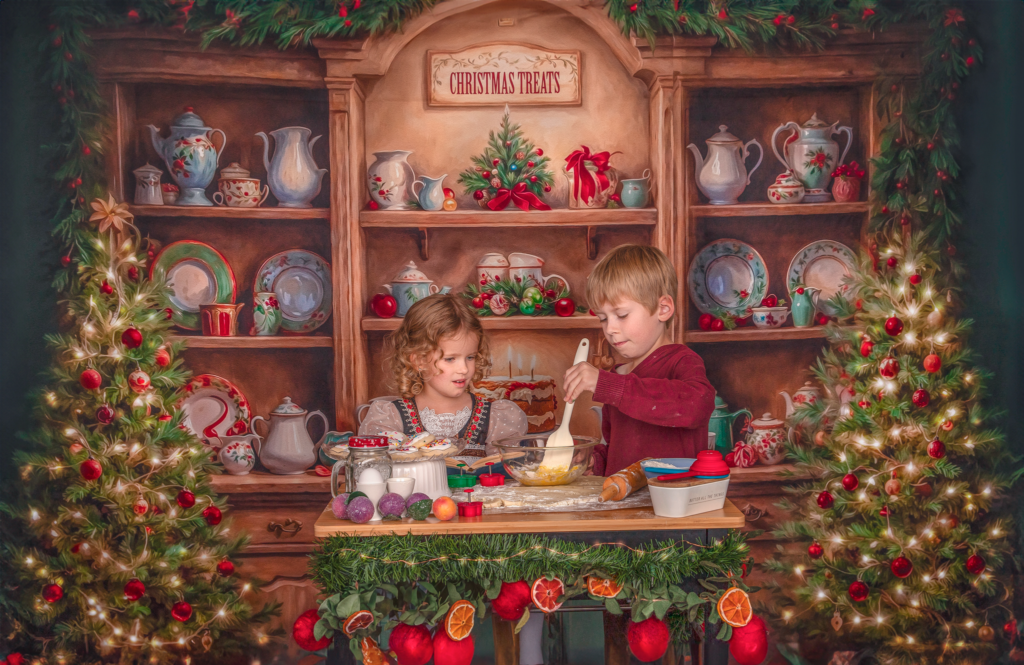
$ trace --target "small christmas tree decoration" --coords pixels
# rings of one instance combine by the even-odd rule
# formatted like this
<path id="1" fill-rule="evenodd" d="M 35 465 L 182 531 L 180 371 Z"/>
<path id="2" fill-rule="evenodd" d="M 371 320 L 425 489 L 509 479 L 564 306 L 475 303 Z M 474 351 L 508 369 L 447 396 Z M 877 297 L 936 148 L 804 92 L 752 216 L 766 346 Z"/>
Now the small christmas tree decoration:
<path id="1" fill-rule="evenodd" d="M 902 332 L 904 325 L 902 321 L 897 317 L 893 316 L 886 319 L 884 326 L 886 333 L 891 336 L 897 336 Z"/>
<path id="2" fill-rule="evenodd" d="M 145 372 L 140 369 L 137 369 L 128 375 L 128 383 L 130 388 L 135 392 L 141 394 L 145 392 L 150 388 L 151 382 L 150 376 Z"/>
<path id="3" fill-rule="evenodd" d="M 884 488 L 886 492 L 889 496 L 894 496 L 899 494 L 902 488 L 902 483 L 897 479 L 893 478 L 885 482 Z"/>
<path id="4" fill-rule="evenodd" d="M 142 333 L 136 328 L 132 327 L 125 330 L 121 336 L 121 341 L 124 346 L 129 349 L 134 349 L 141 346 L 143 339 Z"/>
<path id="5" fill-rule="evenodd" d="M 934 353 L 926 356 L 923 361 L 923 366 L 926 371 L 930 373 L 935 373 L 939 371 L 942 365 L 940 357 Z"/>
<path id="6" fill-rule="evenodd" d="M 225 559 L 221 561 L 217 564 L 217 570 L 218 574 L 224 577 L 228 577 L 235 573 L 235 565 L 230 561 Z"/>
<path id="7" fill-rule="evenodd" d="M 97 390 L 102 384 L 102 378 L 99 372 L 92 368 L 84 370 L 80 375 L 79 380 L 81 386 L 87 390 Z"/>
<path id="8" fill-rule="evenodd" d="M 211 505 L 202 510 L 202 515 L 209 526 L 213 526 L 220 525 L 222 518 L 222 511 L 217 506 Z"/>
<path id="9" fill-rule="evenodd" d="M 171 609 L 171 614 L 174 619 L 180 622 L 187 622 L 191 617 L 193 612 L 192 607 L 190 604 L 184 601 L 175 602 Z"/>
<path id="10" fill-rule="evenodd" d="M 143 582 L 136 578 L 133 578 L 124 585 L 124 597 L 128 600 L 134 602 L 142 598 L 145 594 L 146 588 Z"/>
<path id="11" fill-rule="evenodd" d="M 965 566 L 968 572 L 974 575 L 980 575 L 986 570 L 986 562 L 979 554 L 972 554 L 966 561 Z"/>
<path id="12" fill-rule="evenodd" d="M 860 349 L 860 353 L 862 357 L 868 357 L 872 354 L 874 345 L 872 341 L 868 340 L 864 340 L 861 345 Z"/>
<path id="13" fill-rule="evenodd" d="M 293 623 L 292 636 L 297 645 L 301 648 L 308 651 L 318 651 L 327 648 L 331 642 L 330 638 L 325 636 L 318 640 L 314 636 L 314 627 L 319 619 L 318 609 L 310 609 L 301 614 Z"/>
<path id="14" fill-rule="evenodd" d="M 109 424 L 114 420 L 115 414 L 115 410 L 109 406 L 111 405 L 104 404 L 99 407 L 96 412 L 96 421 L 102 424 Z"/>
<path id="15" fill-rule="evenodd" d="M 181 508 L 186 509 L 190 508 L 195 505 L 195 497 L 194 493 L 186 489 L 181 489 L 177 495 L 176 500 L 177 503 Z"/>
<path id="16" fill-rule="evenodd" d="M 928 456 L 934 459 L 940 459 L 944 457 L 946 453 L 946 449 L 945 445 L 942 441 L 935 439 L 928 444 L 927 451 Z"/>
<path id="17" fill-rule="evenodd" d="M 425 625 L 412 626 L 405 623 L 399 623 L 392 631 L 389 638 L 388 647 L 397 657 L 399 665 L 426 665 L 431 659 L 433 655 L 433 646 L 430 634 Z"/>
<path id="18" fill-rule="evenodd" d="M 907 577 L 913 572 L 913 566 L 911 561 L 902 555 L 892 561 L 890 565 L 890 569 L 895 576 L 902 579 Z"/>
<path id="19" fill-rule="evenodd" d="M 1006 622 L 1003 627 L 1003 632 L 1007 639 L 1012 641 L 1016 638 L 1018 631 L 1017 624 L 1015 620 L 1011 619 L 1012 620 Z"/>
<path id="20" fill-rule="evenodd" d="M 109 295 L 113 294 L 113 287 L 109 284 L 107 280 L 103 280 L 100 287 L 100 291 L 105 295 Z"/>
<path id="21" fill-rule="evenodd" d="M 92 481 L 97 479 L 103 474 L 103 469 L 100 463 L 94 459 L 87 459 L 79 465 L 80 474 L 85 480 Z"/>
<path id="22" fill-rule="evenodd" d="M 42 588 L 42 596 L 45 601 L 49 603 L 54 603 L 62 599 L 64 594 L 63 588 L 57 584 L 48 584 Z"/>
<path id="23" fill-rule="evenodd" d="M 930 401 L 930 395 L 925 389 L 917 389 L 912 395 L 912 403 L 919 408 L 927 407 Z"/>
<path id="24" fill-rule="evenodd" d="M 643 621 L 639 622 L 630 621 L 627 630 L 627 640 L 630 650 L 635 657 L 642 662 L 651 662 L 661 659 L 667 650 L 670 640 L 670 633 L 667 623 L 653 616 Z"/>
<path id="25" fill-rule="evenodd" d="M 819 507 L 826 510 L 831 508 L 834 504 L 834 497 L 830 492 L 826 491 L 821 491 L 817 497 L 817 503 Z"/>
<path id="26" fill-rule="evenodd" d="M 854 474 L 850 473 L 843 476 L 841 481 L 843 488 L 848 491 L 852 491 L 856 489 L 859 485 L 859 478 Z"/>
<path id="27" fill-rule="evenodd" d="M 860 580 L 857 580 L 850 584 L 848 591 L 848 596 L 855 602 L 863 602 L 868 598 L 869 590 L 867 584 Z"/>
<path id="28" fill-rule="evenodd" d="M 171 358 L 169 353 L 166 349 L 161 347 L 155 352 L 154 361 L 159 367 L 165 367 L 169 365 L 171 361 Z"/>
<path id="29" fill-rule="evenodd" d="M 144 515 L 148 512 L 150 507 L 147 501 L 142 498 L 138 498 L 133 505 L 133 512 L 137 515 Z"/>
<path id="30" fill-rule="evenodd" d="M 808 555 L 813 559 L 818 559 L 822 557 L 824 553 L 823 547 L 817 541 L 813 541 L 808 547 Z"/>
<path id="31" fill-rule="evenodd" d="M 979 628 L 978 633 L 978 637 L 984 642 L 990 642 L 994 641 L 995 637 L 995 630 L 991 626 L 985 625 Z"/>
<path id="32" fill-rule="evenodd" d="M 897 376 L 899 369 L 899 361 L 892 357 L 885 357 L 879 364 L 879 373 L 883 378 L 892 379 Z"/>

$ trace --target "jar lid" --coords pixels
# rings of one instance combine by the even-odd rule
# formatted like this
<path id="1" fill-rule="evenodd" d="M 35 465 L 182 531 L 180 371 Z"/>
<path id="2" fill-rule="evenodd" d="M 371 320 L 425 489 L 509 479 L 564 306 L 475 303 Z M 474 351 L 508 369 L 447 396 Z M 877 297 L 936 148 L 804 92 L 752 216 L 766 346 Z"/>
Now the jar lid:
<path id="1" fill-rule="evenodd" d="M 381 436 L 369 436 L 367 437 L 353 437 L 349 439 L 349 448 L 367 449 L 388 448 L 388 438 Z"/>
<path id="2" fill-rule="evenodd" d="M 291 401 L 290 397 L 286 396 L 281 403 L 271 411 L 271 415 L 301 415 L 306 413 L 306 410 Z"/>
<path id="3" fill-rule="evenodd" d="M 706 143 L 731 143 L 740 142 L 740 139 L 727 131 L 728 127 L 725 125 L 719 125 L 719 132 L 706 140 Z"/>
<path id="4" fill-rule="evenodd" d="M 221 169 L 221 179 L 245 179 L 250 177 L 250 171 L 240 166 L 240 164 L 236 162 L 232 162 L 228 166 Z"/>
<path id="5" fill-rule="evenodd" d="M 771 413 L 764 413 L 762 417 L 751 422 L 751 427 L 758 429 L 765 429 L 779 427 L 784 425 L 783 421 L 774 418 Z"/>
<path id="6" fill-rule="evenodd" d="M 179 127 L 188 127 L 193 128 L 208 129 L 202 119 L 193 111 L 193 107 L 186 106 L 183 113 L 174 118 L 172 122 L 172 126 Z"/>
<path id="7" fill-rule="evenodd" d="M 162 175 L 162 171 L 158 167 L 151 165 L 147 162 L 145 165 L 134 170 L 133 174 L 140 178 L 149 175 L 154 175 L 158 176 Z"/>
<path id="8" fill-rule="evenodd" d="M 817 112 L 813 113 L 811 118 L 802 125 L 803 128 L 813 128 L 817 129 L 822 128 L 827 128 L 832 126 L 818 118 L 816 113 Z"/>
<path id="9" fill-rule="evenodd" d="M 427 282 L 431 281 L 423 272 L 419 270 L 415 262 L 410 261 L 396 276 L 392 281 L 395 282 Z"/>

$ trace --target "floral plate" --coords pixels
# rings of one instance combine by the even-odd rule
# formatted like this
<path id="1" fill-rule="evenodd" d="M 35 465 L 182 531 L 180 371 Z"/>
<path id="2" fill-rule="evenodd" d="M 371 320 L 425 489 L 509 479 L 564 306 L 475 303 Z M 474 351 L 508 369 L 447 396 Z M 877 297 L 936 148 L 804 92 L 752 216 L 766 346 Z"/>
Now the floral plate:
<path id="1" fill-rule="evenodd" d="M 323 258 L 309 251 L 295 249 L 279 253 L 267 259 L 257 271 L 253 292 L 275 292 L 283 315 L 282 330 L 301 334 L 311 332 L 326 322 L 332 311 L 332 289 L 331 266 Z"/>
<path id="2" fill-rule="evenodd" d="M 720 239 L 709 244 L 699 251 L 691 263 L 688 274 L 688 285 L 691 299 L 698 310 L 703 313 L 718 314 L 724 311 L 736 317 L 747 317 L 751 308 L 759 306 L 763 298 L 767 295 L 769 282 L 766 266 L 758 252 L 744 242 L 731 239 Z"/>
<path id="3" fill-rule="evenodd" d="M 241 435 L 249 433 L 250 409 L 247 399 L 236 386 L 226 379 L 212 374 L 195 375 L 184 389 L 186 396 L 179 401 L 178 406 L 185 413 L 182 423 L 183 427 L 205 441 L 210 438 Z"/>
<path id="4" fill-rule="evenodd" d="M 153 262 L 149 273 L 150 279 L 164 282 L 172 291 L 168 298 L 174 324 L 184 329 L 197 330 L 202 327 L 199 316 L 200 305 L 217 303 L 228 304 L 235 302 L 236 284 L 232 270 L 223 255 L 211 246 L 197 241 L 185 240 L 166 245 Z"/>
<path id="5" fill-rule="evenodd" d="M 814 287 L 820 290 L 818 309 L 829 317 L 839 314 L 827 301 L 837 293 L 841 293 L 848 299 L 853 296 L 849 286 L 842 281 L 853 274 L 856 269 L 857 260 L 853 251 L 844 244 L 829 240 L 822 240 L 810 244 L 800 250 L 792 260 L 787 271 L 787 287 L 790 294 L 800 285 Z"/>

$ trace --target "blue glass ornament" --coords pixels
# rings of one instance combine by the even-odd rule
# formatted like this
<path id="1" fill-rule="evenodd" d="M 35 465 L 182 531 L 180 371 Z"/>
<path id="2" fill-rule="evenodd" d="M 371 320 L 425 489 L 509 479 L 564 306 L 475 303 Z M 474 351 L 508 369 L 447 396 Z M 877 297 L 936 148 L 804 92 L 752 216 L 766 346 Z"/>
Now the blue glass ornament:
<path id="1" fill-rule="evenodd" d="M 512 171 L 516 171 L 517 169 L 517 165 L 513 164 L 508 168 Z"/>

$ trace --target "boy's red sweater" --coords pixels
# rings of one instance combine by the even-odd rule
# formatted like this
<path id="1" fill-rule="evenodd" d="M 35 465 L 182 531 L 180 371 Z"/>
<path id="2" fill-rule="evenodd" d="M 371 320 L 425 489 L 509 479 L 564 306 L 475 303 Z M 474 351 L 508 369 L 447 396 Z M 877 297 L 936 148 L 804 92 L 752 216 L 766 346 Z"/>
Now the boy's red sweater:
<path id="1" fill-rule="evenodd" d="M 602 432 L 609 446 L 597 446 L 594 450 L 594 474 L 603 476 L 612 474 L 645 457 L 696 457 L 698 451 L 707 447 L 709 417 L 714 409 L 715 390 L 708 381 L 702 359 L 685 345 L 671 344 L 657 348 L 627 375 L 601 370 L 593 400 L 602 403 Z"/>

